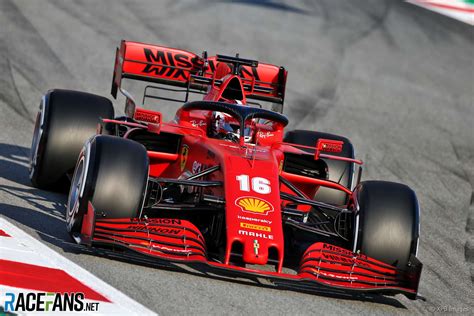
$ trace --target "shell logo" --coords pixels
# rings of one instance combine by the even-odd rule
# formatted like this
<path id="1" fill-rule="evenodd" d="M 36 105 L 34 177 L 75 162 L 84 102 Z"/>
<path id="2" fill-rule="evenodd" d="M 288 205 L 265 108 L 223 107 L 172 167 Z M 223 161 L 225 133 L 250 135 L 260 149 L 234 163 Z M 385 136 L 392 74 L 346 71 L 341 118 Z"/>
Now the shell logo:
<path id="1" fill-rule="evenodd" d="M 274 211 L 273 205 L 266 201 L 262 199 L 256 197 L 252 197 L 244 196 L 246 197 L 241 197 L 236 200 L 235 203 L 238 206 L 243 210 L 241 211 L 257 214 L 266 215 L 269 213 Z"/>

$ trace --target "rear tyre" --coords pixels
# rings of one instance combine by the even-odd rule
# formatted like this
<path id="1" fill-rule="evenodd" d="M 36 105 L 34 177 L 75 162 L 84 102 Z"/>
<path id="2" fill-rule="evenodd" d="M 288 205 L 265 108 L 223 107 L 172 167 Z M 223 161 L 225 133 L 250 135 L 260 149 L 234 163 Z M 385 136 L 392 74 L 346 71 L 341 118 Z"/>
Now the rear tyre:
<path id="1" fill-rule="evenodd" d="M 415 192 L 405 185 L 397 183 L 381 181 L 367 181 L 362 183 L 354 190 L 356 205 L 359 210 L 355 220 L 354 250 L 373 258 L 400 268 L 406 268 L 412 255 L 416 255 L 419 235 L 419 207 Z"/>
<path id="2" fill-rule="evenodd" d="M 111 101 L 104 97 L 82 92 L 66 90 L 50 90 L 42 99 L 36 120 L 30 155 L 30 180 L 34 186 L 43 189 L 48 189 L 57 187 L 65 177 L 65 175 L 73 170 L 80 152 L 86 140 L 96 133 L 97 126 L 101 118 L 114 118 L 114 109 Z"/>
<path id="3" fill-rule="evenodd" d="M 314 147 L 319 139 L 326 139 L 344 141 L 342 152 L 338 153 L 331 153 L 334 155 L 349 158 L 354 158 L 354 150 L 352 144 L 347 138 L 333 134 L 302 130 L 294 130 L 286 133 L 284 140 L 286 142 Z M 336 182 L 351 189 L 353 178 L 354 168 L 353 163 L 322 158 L 326 163 L 328 167 L 328 172 L 329 180 Z M 315 200 L 336 205 L 345 205 L 348 201 L 348 196 L 345 192 L 325 187 L 320 187 L 314 197 Z"/>
<path id="4" fill-rule="evenodd" d="M 141 144 L 130 140 L 112 136 L 99 135 L 91 138 L 86 144 L 80 154 L 71 184 L 67 205 L 67 214 L 66 218 L 68 231 L 73 235 L 80 232 L 82 224 L 82 220 L 90 201 L 95 210 L 95 218 L 105 218 L 109 219 L 120 218 L 135 218 L 140 217 L 143 206 L 148 178 L 149 159 L 146 150 Z"/>

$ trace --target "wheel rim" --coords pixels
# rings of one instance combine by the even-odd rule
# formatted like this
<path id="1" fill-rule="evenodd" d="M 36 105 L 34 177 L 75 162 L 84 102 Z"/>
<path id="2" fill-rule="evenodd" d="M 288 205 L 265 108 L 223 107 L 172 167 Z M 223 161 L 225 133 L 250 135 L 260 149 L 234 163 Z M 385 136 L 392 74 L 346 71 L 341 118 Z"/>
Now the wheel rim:
<path id="1" fill-rule="evenodd" d="M 67 216 L 66 218 L 68 231 L 71 232 L 73 231 L 78 221 L 79 214 L 79 202 L 81 190 L 85 176 L 84 160 L 84 156 L 82 155 L 77 165 L 72 179 L 71 184 L 67 205 Z"/>
<path id="2" fill-rule="evenodd" d="M 40 105 L 40 109 L 38 113 L 36 118 L 32 142 L 30 153 L 29 162 L 30 180 L 33 176 L 37 165 L 37 161 L 40 144 L 41 138 L 43 133 L 44 113 L 44 97 Z"/>

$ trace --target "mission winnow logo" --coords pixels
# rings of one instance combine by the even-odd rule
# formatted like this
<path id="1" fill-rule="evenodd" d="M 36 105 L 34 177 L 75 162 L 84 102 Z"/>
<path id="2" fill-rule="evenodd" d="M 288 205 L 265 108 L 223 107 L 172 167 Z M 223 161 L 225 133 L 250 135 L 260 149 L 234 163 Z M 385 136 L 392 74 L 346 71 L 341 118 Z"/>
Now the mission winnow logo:
<path id="1" fill-rule="evenodd" d="M 35 311 L 40 312 L 63 312 L 67 311 L 78 312 L 95 312 L 99 311 L 99 302 L 84 302 L 85 297 L 83 293 L 49 293 L 45 292 L 15 293 L 10 293 L 8 292 L 4 294 L 5 298 L 4 308 L 4 312 L 31 312 Z"/>

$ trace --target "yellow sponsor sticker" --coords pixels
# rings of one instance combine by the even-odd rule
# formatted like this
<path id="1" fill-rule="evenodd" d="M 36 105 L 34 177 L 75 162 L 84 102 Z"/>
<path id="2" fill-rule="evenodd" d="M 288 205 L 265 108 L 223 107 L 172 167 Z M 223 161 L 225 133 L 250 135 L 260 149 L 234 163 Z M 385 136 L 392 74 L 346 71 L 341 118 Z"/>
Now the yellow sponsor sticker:
<path id="1" fill-rule="evenodd" d="M 258 225 L 254 224 L 240 222 L 240 227 L 243 228 L 262 231 L 268 232 L 271 232 L 271 227 L 267 226 Z"/>

